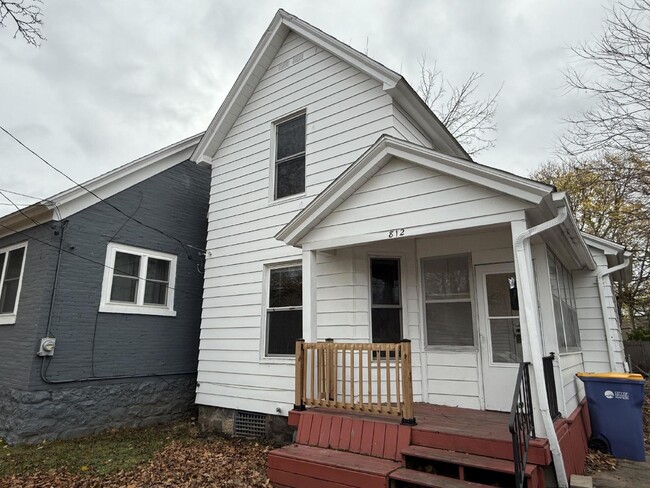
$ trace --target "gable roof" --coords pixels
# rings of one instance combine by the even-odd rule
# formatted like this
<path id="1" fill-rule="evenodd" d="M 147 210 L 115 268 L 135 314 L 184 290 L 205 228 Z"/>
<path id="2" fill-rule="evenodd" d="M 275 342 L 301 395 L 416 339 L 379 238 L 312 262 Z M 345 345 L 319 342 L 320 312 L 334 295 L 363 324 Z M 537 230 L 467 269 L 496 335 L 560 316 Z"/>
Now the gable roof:
<path id="1" fill-rule="evenodd" d="M 91 191 L 103 199 L 108 198 L 124 190 L 182 162 L 188 160 L 203 134 L 199 133 L 135 160 L 83 183 L 83 188 L 76 186 L 17 211 L 0 218 L 0 224 L 13 230 L 0 226 L 0 238 L 10 234 L 12 230 L 21 231 L 36 225 L 30 218 L 42 223 L 52 220 L 61 220 L 90 206 L 98 203 L 98 198 L 87 191 Z"/>
<path id="2" fill-rule="evenodd" d="M 288 12 L 279 9 L 217 112 L 190 159 L 198 162 L 211 159 L 227 135 L 277 53 L 289 31 L 294 31 L 320 48 L 331 53 L 382 84 L 384 89 L 419 125 L 439 150 L 471 161 L 471 157 L 401 75 Z"/>
<path id="3" fill-rule="evenodd" d="M 286 225 L 275 238 L 295 247 L 305 235 L 366 182 L 393 157 L 399 158 L 500 192 L 537 205 L 555 189 L 551 186 L 503 171 L 459 158 L 447 155 L 431 149 L 387 135 L 382 135 L 375 143 Z"/>

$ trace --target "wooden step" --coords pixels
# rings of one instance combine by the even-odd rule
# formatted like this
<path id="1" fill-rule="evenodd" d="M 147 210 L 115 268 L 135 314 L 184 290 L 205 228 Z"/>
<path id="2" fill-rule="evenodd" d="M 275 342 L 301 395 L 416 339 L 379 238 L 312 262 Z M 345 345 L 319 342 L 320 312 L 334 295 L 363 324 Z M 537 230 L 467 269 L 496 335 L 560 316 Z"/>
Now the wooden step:
<path id="1" fill-rule="evenodd" d="M 514 462 L 506 460 L 489 457 L 447 450 L 412 445 L 406 448 L 401 451 L 406 463 L 408 460 L 405 458 L 416 458 L 425 460 L 442 462 L 467 467 L 510 474 L 514 474 Z M 534 474 L 538 467 L 532 464 L 527 464 L 525 472 L 525 476 L 530 477 Z"/>
<path id="2" fill-rule="evenodd" d="M 314 488 L 386 488 L 388 474 L 399 468 L 400 464 L 394 461 L 363 455 L 310 446 L 293 444 L 270 452 L 267 460 L 268 476 L 274 485 L 295 488 L 309 487 Z"/>
<path id="3" fill-rule="evenodd" d="M 453 433 L 436 431 L 435 428 L 421 428 L 417 426 L 411 430 L 411 444 L 420 446 L 479 455 L 489 453 L 490 457 L 506 460 L 513 461 L 513 454 L 512 441 L 509 439 L 478 437 L 471 432 L 463 432 Z M 530 439 L 528 458 L 529 463 L 541 466 L 547 466 L 551 464 L 552 460 L 547 439 Z"/>
<path id="4" fill-rule="evenodd" d="M 390 488 L 398 488 L 403 484 L 410 486 L 414 486 L 426 488 L 485 488 L 489 486 L 482 484 L 456 479 L 424 472 L 404 468 L 400 468 L 390 474 Z"/>

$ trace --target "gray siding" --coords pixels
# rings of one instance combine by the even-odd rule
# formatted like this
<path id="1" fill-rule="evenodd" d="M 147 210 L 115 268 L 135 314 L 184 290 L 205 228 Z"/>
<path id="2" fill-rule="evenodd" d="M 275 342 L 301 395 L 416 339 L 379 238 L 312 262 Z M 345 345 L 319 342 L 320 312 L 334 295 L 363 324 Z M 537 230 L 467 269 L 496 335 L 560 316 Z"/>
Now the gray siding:
<path id="1" fill-rule="evenodd" d="M 22 287 L 16 321 L 14 325 L 0 325 L 0 347 L 2 351 L 2 360 L 0 360 L 0 388 L 7 387 L 22 389 L 27 388 L 31 369 L 35 366 L 34 354 L 41 328 L 46 322 L 49 309 L 51 285 L 54 278 L 54 269 L 56 261 L 56 248 L 29 238 L 31 237 L 49 243 L 53 246 L 58 246 L 58 240 L 47 224 L 43 227 L 32 228 L 21 234 L 15 234 L 0 239 L 0 249 L 19 243 L 28 241 Z"/>
<path id="2" fill-rule="evenodd" d="M 65 232 L 64 247 L 76 254 L 104 264 L 107 245 L 110 241 L 178 255 L 175 300 L 176 317 L 98 313 L 104 267 L 65 252 L 62 256 L 50 333 L 57 338 L 56 352 L 47 369 L 47 378 L 57 381 L 96 376 L 164 374 L 196 371 L 203 277 L 196 267 L 202 267 L 202 259 L 197 249 L 187 248 L 188 254 L 179 243 L 122 215 L 101 202 L 70 217 Z M 134 213 L 137 220 L 178 238 L 185 244 L 203 250 L 205 245 L 207 205 L 209 189 L 209 170 L 187 161 L 112 197 L 108 201 L 129 215 Z M 32 369 L 32 386 L 43 387 L 39 372 Z"/>
<path id="3" fill-rule="evenodd" d="M 40 339 L 46 332 L 59 238 L 54 231 L 62 224 L 53 222 L 26 232 L 35 238 L 47 242 L 50 246 L 29 238 L 24 278 L 15 325 L 0 326 L 0 344 L 3 348 L 3 359 L 0 363 L 0 416 L 7 418 L 9 429 L 0 428 L 0 436 L 13 441 L 69 436 L 72 426 L 76 435 L 119 424 L 113 414 L 126 408 L 122 403 L 128 399 L 128 411 L 121 425 L 140 425 L 182 414 L 192 403 L 198 352 L 203 278 L 203 259 L 199 250 L 205 249 L 210 178 L 210 169 L 189 162 L 183 162 L 111 197 L 108 201 L 141 222 L 179 238 L 186 246 L 138 223 L 100 202 L 69 217 L 65 229 L 62 254 L 49 334 L 57 339 L 55 354 L 47 363 L 46 376 L 50 384 L 41 379 L 42 359 L 36 356 Z M 112 242 L 178 255 L 174 302 L 176 317 L 99 313 L 107 243 Z M 27 240 L 25 236 L 13 235 L 0 240 L 0 247 Z M 183 388 L 166 388 L 178 373 L 184 375 Z M 97 388 L 103 388 L 105 398 L 88 409 Z M 67 421 L 48 424 L 58 411 L 65 411 Z M 107 379 L 116 376 L 139 376 L 132 379 Z M 157 396 L 150 394 L 152 390 L 162 392 Z M 166 381 L 161 375 L 170 375 Z"/>

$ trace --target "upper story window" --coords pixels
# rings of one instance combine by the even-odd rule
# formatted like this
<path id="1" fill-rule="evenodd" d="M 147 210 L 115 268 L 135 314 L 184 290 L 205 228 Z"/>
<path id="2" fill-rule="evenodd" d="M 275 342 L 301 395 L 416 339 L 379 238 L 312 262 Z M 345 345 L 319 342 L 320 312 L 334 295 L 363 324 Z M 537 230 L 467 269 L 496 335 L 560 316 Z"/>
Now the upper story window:
<path id="1" fill-rule="evenodd" d="M 431 346 L 474 346 L 474 334 L 469 272 L 469 254 L 422 259 L 422 274 L 424 287 L 425 313 L 427 336 L 427 344 Z"/>
<path id="2" fill-rule="evenodd" d="M 580 350 L 581 346 L 572 275 L 561 263 L 554 255 L 549 253 L 548 257 L 549 261 L 549 270 L 553 303 L 553 307 L 559 348 L 560 352 L 575 351 Z"/>
<path id="3" fill-rule="evenodd" d="M 275 125 L 275 166 L 274 199 L 279 199 L 298 194 L 304 193 L 305 189 L 305 133 L 306 115 L 303 113 Z"/>
<path id="4" fill-rule="evenodd" d="M 21 286 L 23 277 L 25 257 L 27 243 L 22 243 L 17 245 L 0 249 L 0 325 L 15 324 Z"/>
<path id="5" fill-rule="evenodd" d="M 109 243 L 107 249 L 106 264 L 102 292 L 102 299 L 99 312 L 126 313 L 157 315 L 177 315 L 173 308 L 174 302 L 174 292 L 176 269 L 176 256 L 169 254 L 113 243 Z"/>

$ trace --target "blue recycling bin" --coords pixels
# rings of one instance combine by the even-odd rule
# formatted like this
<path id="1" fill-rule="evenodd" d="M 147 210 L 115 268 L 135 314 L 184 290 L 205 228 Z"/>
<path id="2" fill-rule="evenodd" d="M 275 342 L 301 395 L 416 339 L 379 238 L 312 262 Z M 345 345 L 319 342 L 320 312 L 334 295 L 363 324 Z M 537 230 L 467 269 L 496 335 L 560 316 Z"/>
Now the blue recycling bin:
<path id="1" fill-rule="evenodd" d="M 603 443 L 614 457 L 638 461 L 645 461 L 643 422 L 644 380 L 643 376 L 638 374 L 618 373 L 577 373 L 576 376 L 584 383 L 592 430 L 591 442 Z"/>

